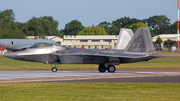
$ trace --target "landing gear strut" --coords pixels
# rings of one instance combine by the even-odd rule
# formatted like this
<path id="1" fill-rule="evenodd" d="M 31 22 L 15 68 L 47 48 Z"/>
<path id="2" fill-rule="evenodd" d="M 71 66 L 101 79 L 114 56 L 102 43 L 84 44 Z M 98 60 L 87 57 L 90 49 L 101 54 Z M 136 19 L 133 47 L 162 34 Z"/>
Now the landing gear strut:
<path id="1" fill-rule="evenodd" d="M 56 65 L 52 68 L 52 72 L 57 72 L 57 70 Z"/>

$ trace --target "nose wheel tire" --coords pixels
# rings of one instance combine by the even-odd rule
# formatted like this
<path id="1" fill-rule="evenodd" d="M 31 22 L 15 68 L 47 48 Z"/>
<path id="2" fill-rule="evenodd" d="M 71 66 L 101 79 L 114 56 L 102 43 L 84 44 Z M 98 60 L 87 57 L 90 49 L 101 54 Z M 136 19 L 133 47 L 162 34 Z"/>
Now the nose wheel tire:
<path id="1" fill-rule="evenodd" d="M 116 70 L 115 66 L 113 65 L 109 65 L 107 69 L 109 73 L 114 73 Z"/>
<path id="2" fill-rule="evenodd" d="M 99 65 L 98 70 L 100 71 L 98 72 L 104 73 L 106 71 L 106 67 L 103 65 Z"/>
<path id="3" fill-rule="evenodd" d="M 53 67 L 52 70 L 52 72 L 57 72 L 57 68 L 55 67 Z"/>

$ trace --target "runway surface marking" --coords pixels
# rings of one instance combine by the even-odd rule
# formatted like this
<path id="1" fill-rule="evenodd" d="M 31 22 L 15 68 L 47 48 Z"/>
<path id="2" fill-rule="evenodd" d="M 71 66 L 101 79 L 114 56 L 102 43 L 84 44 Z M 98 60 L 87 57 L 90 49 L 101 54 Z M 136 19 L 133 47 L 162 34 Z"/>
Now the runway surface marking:
<path id="1" fill-rule="evenodd" d="M 133 72 L 127 71 L 129 72 L 124 71 L 122 72 L 118 71 L 114 73 L 110 73 L 106 72 L 104 73 L 100 73 L 97 71 L 60 71 L 56 72 L 46 71 L 0 71 L 0 83 L 4 83 L 19 82 L 33 82 L 50 81 L 60 81 L 77 80 L 81 80 L 94 79 L 111 78 L 120 78 L 137 77 L 145 77 L 162 76 L 176 76 L 180 75 L 180 72 L 137 72 L 131 71 Z"/>

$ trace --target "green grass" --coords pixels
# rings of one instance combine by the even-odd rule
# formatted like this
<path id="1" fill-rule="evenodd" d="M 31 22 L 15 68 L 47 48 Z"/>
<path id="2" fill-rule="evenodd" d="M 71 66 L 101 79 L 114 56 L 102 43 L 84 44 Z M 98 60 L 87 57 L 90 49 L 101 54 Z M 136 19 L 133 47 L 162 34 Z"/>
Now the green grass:
<path id="1" fill-rule="evenodd" d="M 72 83 L 46 82 L 42 82 L 38 83 L 16 83 L 0 84 L 0 95 L 1 101 L 84 101 L 88 100 L 93 101 L 91 100 L 102 101 L 153 101 L 178 101 L 180 98 L 180 84 L 167 84 L 135 83 Z"/>

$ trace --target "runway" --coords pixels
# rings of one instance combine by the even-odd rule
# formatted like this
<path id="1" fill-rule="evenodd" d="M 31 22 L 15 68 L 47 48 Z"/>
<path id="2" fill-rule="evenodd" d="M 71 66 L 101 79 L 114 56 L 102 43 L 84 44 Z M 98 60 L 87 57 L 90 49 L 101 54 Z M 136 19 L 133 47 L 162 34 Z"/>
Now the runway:
<path id="1" fill-rule="evenodd" d="M 118 78 L 110 78 L 94 79 L 78 80 L 74 80 L 60 81 L 62 80 L 58 81 L 52 81 L 55 82 L 109 82 L 113 83 L 124 82 L 128 82 L 143 83 L 180 83 L 180 76 L 152 76 L 150 77 L 134 77 Z"/>
<path id="2" fill-rule="evenodd" d="M 157 72 L 145 70 L 146 71 L 129 71 L 131 70 L 125 71 L 117 71 L 114 73 L 110 73 L 106 72 L 104 73 L 100 73 L 97 71 L 76 71 L 70 70 L 72 71 L 59 71 L 55 72 L 47 71 L 0 71 L 0 83 L 5 83 L 24 82 L 143 82 L 162 83 L 180 83 L 180 72 L 178 71 L 169 72 L 165 71 L 159 71 Z"/>

